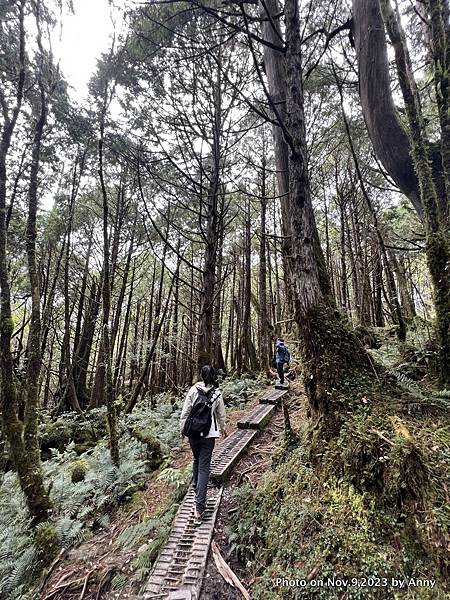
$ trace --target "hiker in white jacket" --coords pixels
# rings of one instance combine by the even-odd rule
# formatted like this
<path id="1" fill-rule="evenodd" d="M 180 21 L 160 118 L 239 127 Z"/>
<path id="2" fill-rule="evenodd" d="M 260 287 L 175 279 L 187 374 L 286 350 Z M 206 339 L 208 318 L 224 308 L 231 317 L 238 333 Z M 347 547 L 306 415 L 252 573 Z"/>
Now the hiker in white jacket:
<path id="1" fill-rule="evenodd" d="M 210 468 L 211 459 L 216 439 L 222 435 L 227 436 L 225 407 L 221 391 L 214 386 L 215 370 L 211 365 L 205 365 L 201 372 L 202 380 L 191 387 L 187 394 L 180 417 L 180 430 L 182 434 L 186 421 L 198 397 L 199 390 L 206 393 L 212 390 L 211 397 L 211 426 L 206 436 L 200 438 L 188 437 L 193 455 L 193 485 L 195 492 L 195 507 L 194 516 L 197 523 L 201 521 L 206 504 L 206 497 Z"/>

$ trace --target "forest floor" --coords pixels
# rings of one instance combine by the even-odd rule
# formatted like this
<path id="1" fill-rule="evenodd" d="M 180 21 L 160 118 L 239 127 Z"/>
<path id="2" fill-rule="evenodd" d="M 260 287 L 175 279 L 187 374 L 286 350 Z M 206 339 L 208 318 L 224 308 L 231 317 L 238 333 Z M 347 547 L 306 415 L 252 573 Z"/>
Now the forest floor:
<path id="1" fill-rule="evenodd" d="M 159 470 L 151 474 L 146 488 L 135 494 L 132 500 L 121 508 L 113 518 L 109 527 L 73 549 L 59 556 L 37 588 L 38 600 L 70 600 L 75 598 L 85 600 L 112 600 L 133 598 L 150 572 L 154 556 L 149 559 L 148 568 L 144 560 L 138 560 L 145 549 L 148 539 L 136 536 L 137 544 L 132 543 L 133 535 L 129 544 L 118 544 L 118 540 L 129 532 L 137 531 L 151 519 L 163 517 L 183 494 L 185 485 L 174 491 L 173 484 L 168 480 L 158 478 Z M 234 502 L 233 491 L 244 481 L 255 485 L 271 463 L 271 457 L 281 442 L 283 414 L 278 410 L 263 432 L 251 446 L 249 451 L 238 465 L 225 489 L 214 537 L 227 561 L 231 546 L 227 530 Z M 208 561 L 202 598 L 233 598 L 233 590 L 222 578 L 210 557 Z M 229 408 L 227 426 L 230 432 L 236 429 L 237 421 L 259 403 L 259 394 L 253 394 L 246 404 L 238 408 Z M 169 468 L 183 473 L 193 459 L 188 445 L 185 440 L 182 446 L 173 456 Z M 247 584 L 244 569 L 239 565 L 238 572 Z M 167 524 L 169 529 L 175 513 Z"/>

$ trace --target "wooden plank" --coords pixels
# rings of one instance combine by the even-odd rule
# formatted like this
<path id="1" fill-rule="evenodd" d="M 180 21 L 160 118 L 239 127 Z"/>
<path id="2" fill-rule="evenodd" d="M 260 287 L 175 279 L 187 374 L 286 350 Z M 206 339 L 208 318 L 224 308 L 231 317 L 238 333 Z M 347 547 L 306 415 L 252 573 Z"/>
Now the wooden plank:
<path id="1" fill-rule="evenodd" d="M 198 600 L 208 553 L 223 489 L 209 486 L 203 522 L 199 526 L 194 526 L 194 492 L 192 487 L 187 493 L 177 512 L 167 541 L 156 560 L 150 577 L 145 586 L 140 598 L 144 600 Z"/>
<path id="2" fill-rule="evenodd" d="M 260 399 L 260 403 L 263 404 L 270 404 L 279 405 L 281 401 L 281 398 L 288 393 L 288 389 L 284 389 L 282 390 L 273 390 L 269 393 L 264 396 Z"/>
<path id="3" fill-rule="evenodd" d="M 213 480 L 220 482 L 226 479 L 231 469 L 241 456 L 250 443 L 257 434 L 257 430 L 246 430 L 238 429 L 222 441 L 222 442 L 214 452 L 211 463 L 211 471 L 210 475 Z"/>
<path id="4" fill-rule="evenodd" d="M 260 404 L 250 413 L 242 418 L 237 424 L 238 428 L 245 429 L 262 429 L 270 419 L 275 409 L 275 404 Z"/>

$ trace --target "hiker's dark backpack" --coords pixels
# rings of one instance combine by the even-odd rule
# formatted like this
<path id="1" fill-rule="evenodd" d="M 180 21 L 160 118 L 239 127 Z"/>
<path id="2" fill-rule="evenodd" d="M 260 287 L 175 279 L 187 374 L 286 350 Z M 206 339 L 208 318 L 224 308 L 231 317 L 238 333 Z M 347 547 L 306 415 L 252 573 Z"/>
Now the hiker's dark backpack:
<path id="1" fill-rule="evenodd" d="M 206 437 L 208 435 L 212 422 L 212 407 L 216 398 L 215 397 L 215 387 L 205 392 L 202 388 L 197 388 L 197 398 L 194 403 L 189 415 L 186 420 L 183 429 L 183 435 L 188 437 L 197 438 L 197 439 Z"/>
<path id="2" fill-rule="evenodd" d="M 276 347 L 275 350 L 275 354 L 273 362 L 275 367 L 276 365 L 276 360 L 278 356 L 281 358 L 284 363 L 289 363 L 290 361 L 290 354 L 288 349 L 285 345 L 281 347 Z"/>

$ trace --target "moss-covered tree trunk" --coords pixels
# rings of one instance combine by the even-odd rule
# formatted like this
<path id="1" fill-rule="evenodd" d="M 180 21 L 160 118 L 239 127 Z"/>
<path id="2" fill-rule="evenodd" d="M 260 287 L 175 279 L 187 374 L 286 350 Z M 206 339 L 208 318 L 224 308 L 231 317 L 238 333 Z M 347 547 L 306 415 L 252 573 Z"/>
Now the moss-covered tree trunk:
<path id="1" fill-rule="evenodd" d="M 441 195 L 445 197 L 445 202 L 440 201 L 436 196 L 436 207 L 440 214 L 438 227 L 427 234 L 427 244 L 429 267 L 432 274 L 434 287 L 440 357 L 440 377 L 442 384 L 447 387 L 450 383 L 450 212 L 449 208 L 450 198 L 450 25 L 449 21 L 450 15 L 448 0 L 428 0 L 427 5 L 431 29 L 431 37 L 434 66 L 434 81 L 441 133 L 440 151 L 444 188 Z"/>

